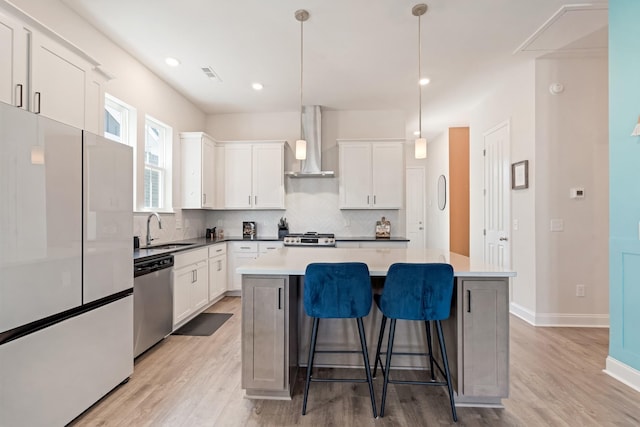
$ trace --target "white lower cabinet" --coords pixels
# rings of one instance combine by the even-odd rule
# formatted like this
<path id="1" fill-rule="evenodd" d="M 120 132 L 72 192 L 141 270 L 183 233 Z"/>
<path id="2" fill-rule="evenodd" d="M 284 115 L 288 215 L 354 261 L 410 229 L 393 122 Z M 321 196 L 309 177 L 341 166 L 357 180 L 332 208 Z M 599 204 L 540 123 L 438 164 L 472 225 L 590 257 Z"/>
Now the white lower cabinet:
<path id="1" fill-rule="evenodd" d="M 178 253 L 174 255 L 173 286 L 173 294 L 174 298 L 173 309 L 173 321 L 174 329 L 182 324 L 199 310 L 207 305 L 209 301 L 208 252 L 207 248 L 196 249 L 196 250 Z"/>
<path id="2" fill-rule="evenodd" d="M 221 243 L 219 244 L 213 245 L 208 248 L 209 254 L 209 302 L 214 302 L 224 295 L 227 289 L 227 266 L 226 243 Z"/>
<path id="3" fill-rule="evenodd" d="M 380 240 L 375 241 L 340 241 L 336 242 L 336 247 L 339 248 L 407 248 L 409 242 L 405 241 L 398 241 Z"/>

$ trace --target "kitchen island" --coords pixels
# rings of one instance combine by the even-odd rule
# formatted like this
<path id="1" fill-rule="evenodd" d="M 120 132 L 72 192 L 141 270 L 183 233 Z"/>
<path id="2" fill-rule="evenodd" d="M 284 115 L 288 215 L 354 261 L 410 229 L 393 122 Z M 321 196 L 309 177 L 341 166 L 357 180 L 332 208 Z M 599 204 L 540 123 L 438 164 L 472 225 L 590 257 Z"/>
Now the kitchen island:
<path id="1" fill-rule="evenodd" d="M 311 320 L 304 313 L 302 298 L 306 265 L 313 262 L 364 262 L 369 266 L 374 292 L 381 292 L 385 276 L 390 265 L 397 262 L 418 263 L 440 262 L 449 263 L 454 267 L 455 283 L 450 317 L 443 325 L 455 393 L 456 406 L 501 406 L 501 400 L 508 396 L 509 380 L 509 366 L 508 335 L 509 331 L 508 304 L 509 277 L 515 276 L 514 272 L 456 254 L 437 250 L 347 248 L 289 248 L 275 251 L 237 269 L 242 275 L 242 385 L 247 398 L 274 399 L 290 399 L 298 368 L 306 366 Z M 359 347 L 355 322 L 342 319 L 326 319 L 321 322 L 317 345 L 317 349 L 328 348 L 353 349 Z M 397 326 L 395 348 L 402 352 L 423 352 L 426 347 L 424 326 L 419 322 L 401 322 Z M 374 305 L 365 320 L 366 339 L 372 363 L 382 315 Z M 323 355 L 313 365 L 320 366 L 361 366 L 361 358 L 354 354 Z M 393 359 L 393 366 L 400 368 L 428 369 L 425 357 L 399 356 Z"/>

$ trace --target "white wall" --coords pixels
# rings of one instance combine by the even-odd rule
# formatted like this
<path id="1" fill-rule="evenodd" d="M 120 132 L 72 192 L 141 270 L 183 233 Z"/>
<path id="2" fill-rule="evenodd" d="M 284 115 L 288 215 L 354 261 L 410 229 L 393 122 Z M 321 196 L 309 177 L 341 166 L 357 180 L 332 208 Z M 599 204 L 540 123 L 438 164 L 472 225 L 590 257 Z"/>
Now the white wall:
<path id="1" fill-rule="evenodd" d="M 103 68 L 116 77 L 104 85 L 104 90 L 137 109 L 137 127 L 138 150 L 141 154 L 144 149 L 144 119 L 147 114 L 165 123 L 173 128 L 173 206 L 179 206 L 181 201 L 180 172 L 180 149 L 178 133 L 184 131 L 196 131 L 203 130 L 205 126 L 205 114 L 187 99 L 159 78 L 130 55 L 99 32 L 58 0 L 11 0 L 15 5 L 59 34 L 100 62 Z M 187 214 L 182 226 L 177 229 L 172 215 L 163 215 L 164 229 L 153 234 L 161 237 L 161 241 L 166 241 L 189 237 L 193 237 L 193 233 L 204 229 L 204 213 L 194 211 Z M 146 215 L 137 213 L 134 217 L 134 233 L 143 237 L 146 233 Z M 143 157 L 138 155 L 138 192 L 142 191 L 142 172 Z"/>
<path id="2" fill-rule="evenodd" d="M 428 149 L 426 175 L 426 194 L 427 226 L 426 247 L 437 248 L 448 251 L 450 247 L 450 227 L 449 204 L 447 201 L 444 211 L 438 208 L 437 187 L 438 179 L 440 175 L 444 175 L 447 181 L 447 194 L 449 194 L 449 134 L 448 129 L 428 143 Z"/>
<path id="3" fill-rule="evenodd" d="M 206 220 L 207 226 L 223 227 L 226 235 L 240 235 L 242 221 L 257 221 L 259 236 L 277 236 L 277 222 L 280 217 L 286 217 L 290 225 L 290 232 L 303 232 L 307 231 L 332 232 L 339 236 L 375 236 L 375 222 L 384 216 L 391 221 L 392 235 L 405 235 L 405 224 L 404 211 L 392 210 L 339 210 L 338 205 L 338 156 L 337 139 L 369 138 L 403 138 L 405 131 L 405 114 L 399 110 L 377 111 L 335 111 L 322 109 L 322 168 L 336 172 L 336 178 L 313 178 L 297 179 L 285 178 L 286 211 L 215 211 L 207 213 Z M 285 139 L 288 143 L 285 153 L 285 170 L 299 170 L 299 163 L 294 158 L 291 144 L 299 137 L 299 112 L 283 112 L 279 113 L 233 114 L 209 115 L 205 131 L 217 140 L 238 140 Z"/>
<path id="4" fill-rule="evenodd" d="M 511 230 L 511 253 L 512 267 L 517 273 L 517 277 L 512 279 L 511 302 L 533 314 L 536 309 L 536 286 L 535 245 L 536 238 L 535 219 L 536 210 L 534 193 L 536 185 L 535 156 L 535 64 L 531 62 L 510 70 L 501 86 L 494 89 L 487 98 L 472 111 L 470 122 L 470 255 L 482 259 L 483 255 L 484 202 L 483 197 L 484 181 L 483 134 L 500 123 L 509 121 L 511 141 L 510 148 L 511 163 L 522 160 L 529 160 L 529 188 L 524 190 L 510 191 L 512 220 L 518 220 L 519 225 L 518 230 Z"/>
<path id="5" fill-rule="evenodd" d="M 541 59 L 536 62 L 536 219 L 538 232 L 536 236 L 537 290 L 537 323 L 571 322 L 581 324 L 608 325 L 608 87 L 608 69 L 607 58 L 605 54 L 597 56 Z M 564 232 L 549 232 L 550 219 L 564 220 Z M 582 187 L 585 191 L 585 199 L 570 199 L 569 194 L 572 187 Z M 549 90 L 551 83 L 562 83 L 565 89 L 561 94 L 552 95 Z M 576 284 L 586 285 L 586 296 L 581 298 L 576 296 Z"/>

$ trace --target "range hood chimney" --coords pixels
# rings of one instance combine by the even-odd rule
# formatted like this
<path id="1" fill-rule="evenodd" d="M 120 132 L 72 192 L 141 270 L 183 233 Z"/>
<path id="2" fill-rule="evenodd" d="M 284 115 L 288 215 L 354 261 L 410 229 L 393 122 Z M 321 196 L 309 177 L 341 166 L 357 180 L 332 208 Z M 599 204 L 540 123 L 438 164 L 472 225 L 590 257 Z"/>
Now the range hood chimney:
<path id="1" fill-rule="evenodd" d="M 292 178 L 331 178 L 335 176 L 334 171 L 324 171 L 320 169 L 322 165 L 321 160 L 321 108 L 318 104 L 313 106 L 302 106 L 302 129 L 303 133 L 302 137 L 307 141 L 306 152 L 306 160 L 302 160 L 300 171 L 286 171 L 285 175 Z"/>

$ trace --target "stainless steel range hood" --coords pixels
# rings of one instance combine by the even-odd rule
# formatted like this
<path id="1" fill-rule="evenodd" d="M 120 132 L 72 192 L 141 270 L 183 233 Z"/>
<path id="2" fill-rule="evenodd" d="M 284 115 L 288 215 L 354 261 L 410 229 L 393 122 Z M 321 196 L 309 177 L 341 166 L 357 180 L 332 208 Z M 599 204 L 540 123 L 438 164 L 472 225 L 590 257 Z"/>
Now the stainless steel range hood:
<path id="1" fill-rule="evenodd" d="M 330 178 L 335 177 L 334 171 L 323 171 L 321 168 L 322 165 L 321 160 L 322 155 L 321 150 L 321 108 L 318 104 L 314 106 L 303 106 L 302 113 L 302 126 L 303 136 L 307 142 L 306 159 L 301 161 L 301 166 L 300 171 L 286 171 L 285 175 L 292 178 Z"/>

